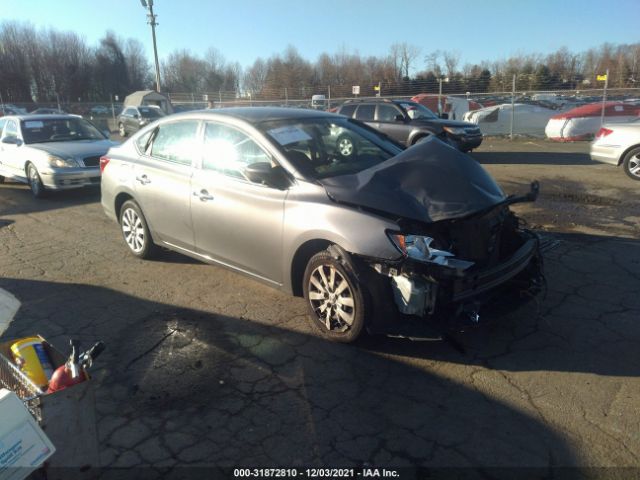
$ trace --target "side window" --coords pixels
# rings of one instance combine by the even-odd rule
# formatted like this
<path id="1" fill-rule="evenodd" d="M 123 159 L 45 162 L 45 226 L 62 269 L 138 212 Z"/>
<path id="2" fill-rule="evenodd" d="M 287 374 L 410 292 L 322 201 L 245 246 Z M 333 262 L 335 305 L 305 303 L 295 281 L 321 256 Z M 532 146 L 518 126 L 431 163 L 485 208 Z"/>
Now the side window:
<path id="1" fill-rule="evenodd" d="M 230 127 L 214 123 L 207 123 L 205 129 L 203 151 L 203 169 L 217 171 L 229 176 L 246 180 L 243 170 L 249 165 L 256 163 L 271 163 L 271 157 L 247 135 L 240 131 Z"/>
<path id="2" fill-rule="evenodd" d="M 15 121 L 8 121 L 5 129 L 4 136 L 5 137 L 17 137 L 18 132 L 17 125 Z"/>
<path id="3" fill-rule="evenodd" d="M 373 121 L 375 112 L 375 105 L 371 105 L 363 104 L 358 107 L 355 118 L 362 121 Z"/>
<path id="4" fill-rule="evenodd" d="M 341 108 L 339 114 L 344 115 L 349 117 L 353 117 L 353 113 L 354 113 L 357 106 L 358 105 L 352 104 L 348 104 L 350 105 L 345 105 Z"/>
<path id="5" fill-rule="evenodd" d="M 398 109 L 391 105 L 385 104 L 378 104 L 378 120 L 384 122 L 393 122 L 396 116 L 402 114 Z"/>
<path id="6" fill-rule="evenodd" d="M 6 123 L 6 119 L 4 119 L 0 118 L 0 137 L 2 137 L 2 133 L 5 125 Z"/>
<path id="7" fill-rule="evenodd" d="M 197 138 L 198 120 L 187 120 L 185 121 L 164 124 L 159 127 L 151 148 L 151 154 L 153 157 L 178 163 L 185 165 L 189 165 L 199 156 L 199 143 Z"/>
<path id="8" fill-rule="evenodd" d="M 149 145 L 149 141 L 152 135 L 157 129 L 153 129 L 143 135 L 136 140 L 136 144 L 138 148 L 138 150 L 142 153 L 146 153 Z"/>

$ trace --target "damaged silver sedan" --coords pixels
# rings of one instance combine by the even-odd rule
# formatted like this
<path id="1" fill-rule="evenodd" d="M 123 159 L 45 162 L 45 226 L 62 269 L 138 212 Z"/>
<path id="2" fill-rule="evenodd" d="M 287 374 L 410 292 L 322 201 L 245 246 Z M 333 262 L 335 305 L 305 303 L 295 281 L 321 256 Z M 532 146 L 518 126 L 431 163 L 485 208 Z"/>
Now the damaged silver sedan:
<path id="1" fill-rule="evenodd" d="M 307 300 L 311 322 L 325 338 L 350 343 L 364 331 L 420 337 L 420 330 L 441 331 L 457 327 L 460 321 L 478 322 L 481 307 L 494 297 L 513 298 L 509 291 L 534 293 L 543 281 L 538 241 L 508 208 L 511 203 L 536 200 L 537 183 L 522 197 L 507 197 L 478 162 L 434 138 L 406 149 L 387 137 L 354 120 L 310 110 L 263 108 L 237 108 L 196 112 L 168 117 L 142 130 L 102 158 L 102 204 L 106 214 L 119 223 L 126 246 L 136 257 L 147 258 L 157 253 L 159 246 L 232 269 Z M 348 136 L 355 148 L 348 156 L 341 155 L 340 141 Z"/>

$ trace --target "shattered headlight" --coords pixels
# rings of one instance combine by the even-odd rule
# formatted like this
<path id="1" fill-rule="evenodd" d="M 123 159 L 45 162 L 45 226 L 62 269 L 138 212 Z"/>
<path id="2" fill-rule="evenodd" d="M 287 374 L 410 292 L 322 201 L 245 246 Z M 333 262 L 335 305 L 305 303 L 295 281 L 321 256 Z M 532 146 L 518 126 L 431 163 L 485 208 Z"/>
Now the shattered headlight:
<path id="1" fill-rule="evenodd" d="M 474 265 L 474 262 L 456 259 L 454 254 L 450 252 L 432 247 L 431 245 L 434 240 L 432 237 L 417 235 L 406 235 L 390 232 L 388 234 L 392 242 L 404 256 L 421 262 L 432 263 L 443 266 L 464 270 Z"/>
<path id="2" fill-rule="evenodd" d="M 51 167 L 78 167 L 79 165 L 75 159 L 71 158 L 64 158 L 54 155 L 48 155 L 47 160 Z"/>

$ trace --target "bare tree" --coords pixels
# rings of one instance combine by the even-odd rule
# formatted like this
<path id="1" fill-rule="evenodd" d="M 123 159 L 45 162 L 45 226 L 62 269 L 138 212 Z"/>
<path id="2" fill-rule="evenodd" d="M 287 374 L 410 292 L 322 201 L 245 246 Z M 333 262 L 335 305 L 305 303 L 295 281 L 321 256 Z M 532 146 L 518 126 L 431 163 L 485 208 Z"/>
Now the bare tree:
<path id="1" fill-rule="evenodd" d="M 262 92 L 265 87 L 268 73 L 268 68 L 266 62 L 261 58 L 257 58 L 253 64 L 246 72 L 243 79 L 243 84 L 244 88 L 247 92 L 251 93 L 254 98 L 259 96 L 258 95 Z"/>
<path id="2" fill-rule="evenodd" d="M 125 42 L 124 53 L 125 61 L 128 74 L 129 88 L 133 91 L 146 89 L 153 84 L 152 70 L 143 46 L 139 40 L 130 38 Z"/>
<path id="3" fill-rule="evenodd" d="M 447 75 L 452 78 L 457 72 L 457 68 L 460 60 L 460 52 L 454 51 L 455 52 L 447 51 L 442 52 L 442 57 L 447 71 Z"/>
<path id="4" fill-rule="evenodd" d="M 407 44 L 406 42 L 398 44 L 393 44 L 390 50 L 393 61 L 401 77 L 408 78 L 413 63 L 420 54 L 420 48 L 414 45 Z"/>

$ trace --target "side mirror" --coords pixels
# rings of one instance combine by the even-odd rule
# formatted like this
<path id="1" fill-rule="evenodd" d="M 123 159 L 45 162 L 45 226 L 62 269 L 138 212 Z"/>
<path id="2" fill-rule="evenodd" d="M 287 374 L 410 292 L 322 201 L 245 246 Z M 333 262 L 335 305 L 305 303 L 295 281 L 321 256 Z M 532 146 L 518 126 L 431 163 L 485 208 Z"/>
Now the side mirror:
<path id="1" fill-rule="evenodd" d="M 448 119 L 449 117 L 448 113 L 444 113 L 444 112 L 440 114 L 440 118 L 443 119 Z"/>
<path id="2" fill-rule="evenodd" d="M 250 181 L 283 190 L 287 188 L 289 181 L 283 168 L 279 166 L 273 168 L 270 163 L 264 162 L 260 162 L 249 165 L 244 169 L 244 173 Z"/>
<path id="3" fill-rule="evenodd" d="M 20 146 L 21 146 L 23 142 L 17 137 L 12 136 L 8 137 L 4 137 L 1 142 L 5 144 Z"/>
<path id="4" fill-rule="evenodd" d="M 139 116 L 136 112 L 134 115 L 133 113 L 133 118 L 138 119 L 139 117 Z"/>
<path id="5" fill-rule="evenodd" d="M 395 122 L 404 122 L 405 120 L 404 116 L 401 114 L 399 114 L 395 116 L 394 119 Z"/>

